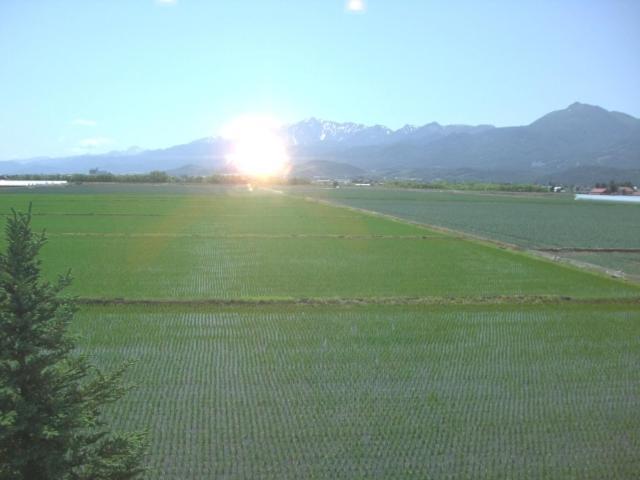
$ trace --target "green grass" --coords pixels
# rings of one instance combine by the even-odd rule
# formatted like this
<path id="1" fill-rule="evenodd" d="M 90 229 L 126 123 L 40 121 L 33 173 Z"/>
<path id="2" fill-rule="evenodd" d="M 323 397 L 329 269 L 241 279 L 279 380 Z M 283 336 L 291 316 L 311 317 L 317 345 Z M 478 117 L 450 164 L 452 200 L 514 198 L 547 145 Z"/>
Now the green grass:
<path id="1" fill-rule="evenodd" d="M 640 341 L 639 306 L 577 306 L 371 307 L 266 307 L 244 308 L 124 307 L 84 308 L 73 327 L 83 338 L 82 347 L 105 368 L 127 359 L 137 360 L 128 377 L 139 385 L 111 413 L 118 428 L 151 428 L 152 444 L 150 478 L 174 479 L 197 478 L 470 478 L 625 479 L 640 476 Z"/>

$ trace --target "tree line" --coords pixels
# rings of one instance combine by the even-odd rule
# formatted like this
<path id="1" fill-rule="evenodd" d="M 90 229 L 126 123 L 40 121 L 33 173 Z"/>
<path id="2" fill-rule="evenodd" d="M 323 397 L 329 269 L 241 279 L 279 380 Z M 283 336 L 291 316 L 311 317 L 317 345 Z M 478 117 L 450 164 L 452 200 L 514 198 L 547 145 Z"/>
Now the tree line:
<path id="1" fill-rule="evenodd" d="M 405 188 L 435 190 L 452 190 L 475 191 L 493 191 L 516 192 L 549 192 L 549 187 L 541 185 L 529 184 L 505 183 L 469 182 L 457 183 L 452 183 L 443 181 L 433 182 L 403 181 L 391 181 L 384 184 L 391 187 Z"/>
<path id="2" fill-rule="evenodd" d="M 212 184 L 240 185 L 255 182 L 253 178 L 248 176 L 231 174 L 227 175 L 218 174 L 203 176 L 173 176 L 161 171 L 154 171 L 144 174 L 115 174 L 107 172 L 103 172 L 88 174 L 26 174 L 5 176 L 5 178 L 11 180 L 29 180 L 42 181 L 46 180 L 65 181 L 72 183 L 179 183 Z M 296 177 L 291 177 L 286 179 L 270 179 L 268 183 L 299 185 L 311 183 L 310 180 Z"/>

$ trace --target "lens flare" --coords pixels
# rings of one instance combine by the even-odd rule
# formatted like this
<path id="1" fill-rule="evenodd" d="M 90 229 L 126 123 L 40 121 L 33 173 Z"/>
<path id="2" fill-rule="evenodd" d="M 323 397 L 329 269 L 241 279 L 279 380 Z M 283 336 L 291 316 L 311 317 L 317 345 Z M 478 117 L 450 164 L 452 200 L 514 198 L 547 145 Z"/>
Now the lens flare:
<path id="1" fill-rule="evenodd" d="M 239 117 L 227 125 L 222 131 L 222 137 L 230 141 L 230 150 L 226 157 L 228 161 L 242 174 L 258 177 L 270 177 L 286 175 L 289 165 L 289 159 L 285 142 L 280 133 L 281 124 L 276 120 L 270 117 L 253 115 Z"/>

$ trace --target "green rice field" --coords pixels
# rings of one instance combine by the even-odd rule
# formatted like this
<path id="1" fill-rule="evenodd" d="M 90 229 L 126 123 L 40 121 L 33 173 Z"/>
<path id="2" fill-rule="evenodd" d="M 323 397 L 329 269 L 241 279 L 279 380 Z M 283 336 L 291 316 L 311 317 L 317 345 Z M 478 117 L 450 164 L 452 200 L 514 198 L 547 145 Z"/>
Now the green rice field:
<path id="1" fill-rule="evenodd" d="M 419 307 L 415 306 L 287 307 L 186 308 L 182 307 L 94 307 L 83 311 L 74 327 L 84 337 L 83 348 L 105 366 L 115 366 L 126 357 L 137 361 L 130 374 L 140 385 L 112 412 L 119 428 L 150 427 L 153 435 L 151 456 L 152 478 L 345 478 L 530 478 L 631 479 L 640 474 L 640 306 L 549 306 Z"/>
<path id="2" fill-rule="evenodd" d="M 356 193 L 298 189 L 279 192 L 261 188 L 170 185 L 75 185 L 67 187 L 0 191 L 0 214 L 33 205 L 33 225 L 49 234 L 41 259 L 50 279 L 71 267 L 75 282 L 69 290 L 82 304 L 72 326 L 83 352 L 105 369 L 133 360 L 127 379 L 137 386 L 107 413 L 120 429 L 150 430 L 149 479 L 247 479 L 459 478 L 626 479 L 640 476 L 640 285 L 410 223 L 304 199 L 310 195 L 391 214 L 401 203 L 377 201 L 375 189 Z M 637 219 L 623 210 L 615 225 L 613 213 L 607 223 L 622 236 L 639 227 Z M 452 221 L 464 226 L 466 215 L 451 207 Z M 401 212 L 394 216 L 431 223 L 429 218 L 410 218 Z"/>
<path id="3" fill-rule="evenodd" d="M 539 260 L 527 255 L 458 239 L 429 229 L 308 201 L 267 191 L 250 192 L 246 189 L 197 188 L 188 194 L 168 193 L 160 195 L 149 188 L 130 194 L 126 186 L 120 194 L 100 193 L 100 188 L 117 191 L 117 186 L 97 187 L 71 195 L 74 187 L 69 187 L 64 194 L 0 194 L 0 212 L 8 214 L 11 207 L 25 209 L 33 200 L 34 228 L 48 231 L 50 241 L 43 251 L 46 269 L 52 276 L 71 267 L 76 280 L 70 292 L 81 297 L 100 299 L 283 299 L 300 298 L 513 296 L 626 297 L 638 295 L 638 287 Z"/>
<path id="4" fill-rule="evenodd" d="M 337 189 L 304 187 L 291 189 L 292 193 L 326 200 L 350 206 L 379 212 L 421 223 L 443 227 L 508 243 L 529 249 L 561 248 L 569 250 L 558 253 L 562 257 L 583 261 L 609 269 L 622 271 L 634 278 L 640 279 L 640 205 L 602 202 L 575 201 L 572 194 L 539 194 L 468 192 L 451 192 L 420 190 L 406 190 L 379 188 L 343 188 Z M 594 250 L 586 252 L 572 252 L 571 249 Z M 619 248 L 620 252 L 600 251 Z"/>

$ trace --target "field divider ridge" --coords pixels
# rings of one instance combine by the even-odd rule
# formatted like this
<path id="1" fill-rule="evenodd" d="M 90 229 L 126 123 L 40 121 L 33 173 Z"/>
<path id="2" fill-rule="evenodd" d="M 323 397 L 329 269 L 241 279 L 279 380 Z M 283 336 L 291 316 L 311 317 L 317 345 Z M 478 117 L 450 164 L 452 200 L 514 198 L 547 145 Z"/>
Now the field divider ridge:
<path id="1" fill-rule="evenodd" d="M 640 253 L 640 248 L 610 248 L 606 247 L 600 248 L 578 247 L 547 247 L 543 248 L 537 248 L 532 250 L 539 252 L 548 252 L 561 253 L 565 252 L 588 253 Z"/>
<path id="2" fill-rule="evenodd" d="M 272 305 L 292 306 L 357 305 L 513 305 L 548 305 L 577 304 L 596 305 L 613 303 L 617 304 L 640 305 L 640 297 L 616 297 L 590 298 L 550 295 L 516 295 L 506 296 L 473 296 L 421 297 L 321 297 L 283 298 L 218 298 L 184 299 L 125 298 L 75 297 L 75 301 L 79 304 L 84 305 L 178 305 L 249 306 Z"/>
<path id="3" fill-rule="evenodd" d="M 382 239 L 417 240 L 444 239 L 442 235 L 396 235 L 374 234 L 249 234 L 209 234 L 187 233 L 123 233 L 111 232 L 107 233 L 93 232 L 59 232 L 57 233 L 48 233 L 47 236 L 52 237 L 86 237 L 109 238 L 192 238 L 215 239 L 303 239 L 307 238 L 312 239 L 336 239 L 359 240 Z"/>

